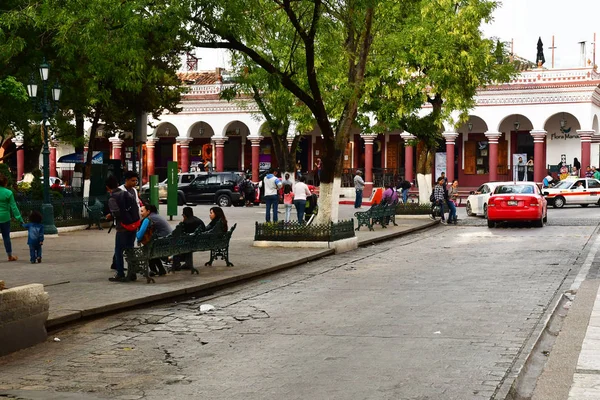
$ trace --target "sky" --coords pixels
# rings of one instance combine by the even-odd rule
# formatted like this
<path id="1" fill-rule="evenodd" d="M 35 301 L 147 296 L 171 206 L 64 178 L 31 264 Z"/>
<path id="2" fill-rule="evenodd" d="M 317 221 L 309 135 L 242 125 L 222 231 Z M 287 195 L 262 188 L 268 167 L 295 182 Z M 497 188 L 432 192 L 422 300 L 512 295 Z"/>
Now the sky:
<path id="1" fill-rule="evenodd" d="M 552 38 L 554 34 L 555 56 L 554 68 L 568 68 L 581 66 L 580 61 L 581 48 L 578 42 L 587 40 L 586 49 L 586 59 L 592 59 L 594 31 L 597 33 L 597 40 L 600 41 L 600 0 L 503 0 L 494 12 L 494 21 L 481 27 L 486 37 L 497 37 L 506 42 L 514 41 L 514 54 L 534 62 L 537 54 L 537 41 L 540 36 L 544 46 L 544 53 L 546 61 L 543 67 L 552 68 L 552 50 Z M 210 49 L 197 49 L 195 54 L 202 58 L 199 62 L 199 71 L 213 70 L 217 67 L 227 67 L 229 63 L 229 57 L 225 51 Z M 600 65 L 600 46 L 598 46 L 596 59 L 596 63 Z"/>
<path id="2" fill-rule="evenodd" d="M 567 68 L 580 66 L 580 41 L 586 41 L 587 58 L 592 59 L 593 40 L 595 31 L 600 42 L 600 0 L 502 0 L 500 6 L 493 12 L 494 22 L 481 27 L 486 37 L 497 37 L 504 41 L 509 42 L 514 38 L 514 51 L 516 55 L 534 62 L 537 52 L 537 41 L 540 36 L 544 45 L 544 53 L 546 61 L 544 67 L 551 68 L 551 54 L 552 36 L 555 36 L 555 68 Z M 596 64 L 600 64 L 600 46 L 597 47 Z"/>

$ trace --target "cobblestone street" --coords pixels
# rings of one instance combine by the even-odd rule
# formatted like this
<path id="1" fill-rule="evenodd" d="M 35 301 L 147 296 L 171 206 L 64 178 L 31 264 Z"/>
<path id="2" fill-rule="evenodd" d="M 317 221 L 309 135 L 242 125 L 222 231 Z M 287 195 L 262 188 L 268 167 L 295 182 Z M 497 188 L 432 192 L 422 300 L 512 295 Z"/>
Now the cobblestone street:
<path id="1" fill-rule="evenodd" d="M 566 227 L 558 221 L 542 229 L 507 227 L 492 230 L 479 226 L 446 226 L 335 256 L 221 291 L 212 296 L 129 311 L 51 333 L 48 342 L 0 359 L 0 389 L 32 394 L 59 392 L 79 393 L 77 398 L 152 399 L 198 398 L 217 399 L 499 399 L 505 396 L 556 294 L 572 282 L 586 253 L 597 223 Z M 200 312 L 202 304 L 213 304 L 215 311 Z"/>

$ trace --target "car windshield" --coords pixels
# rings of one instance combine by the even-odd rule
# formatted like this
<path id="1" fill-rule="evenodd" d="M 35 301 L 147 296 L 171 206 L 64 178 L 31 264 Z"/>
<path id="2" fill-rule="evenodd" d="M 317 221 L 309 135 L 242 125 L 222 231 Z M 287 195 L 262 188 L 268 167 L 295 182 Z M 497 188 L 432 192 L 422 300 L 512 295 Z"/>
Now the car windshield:
<path id="1" fill-rule="evenodd" d="M 560 181 L 557 185 L 553 186 L 553 188 L 558 189 L 568 189 L 573 185 L 574 181 L 568 180 L 562 180 L 564 181 Z"/>
<path id="2" fill-rule="evenodd" d="M 495 189 L 494 194 L 534 194 L 536 189 L 531 185 L 514 184 L 512 185 L 503 185 L 499 186 Z"/>

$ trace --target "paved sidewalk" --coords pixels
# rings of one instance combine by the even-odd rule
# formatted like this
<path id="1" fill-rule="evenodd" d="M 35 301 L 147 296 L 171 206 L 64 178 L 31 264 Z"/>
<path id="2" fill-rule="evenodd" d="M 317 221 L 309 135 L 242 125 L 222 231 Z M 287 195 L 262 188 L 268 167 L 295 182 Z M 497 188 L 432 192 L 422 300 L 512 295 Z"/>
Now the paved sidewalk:
<path id="1" fill-rule="evenodd" d="M 107 279 L 114 274 L 110 267 L 114 245 L 114 231 L 107 235 L 108 230 L 84 230 L 62 233 L 55 237 L 47 237 L 43 247 L 43 262 L 39 264 L 29 264 L 29 253 L 25 237 L 12 238 L 13 252 L 20 257 L 17 262 L 2 262 L 0 268 L 0 279 L 6 282 L 7 288 L 32 283 L 43 283 L 50 297 L 50 313 L 47 326 L 51 327 L 88 316 L 212 288 L 297 265 L 332 254 L 333 250 L 321 249 L 256 248 L 252 246 L 255 221 L 264 221 L 265 206 L 247 208 L 226 208 L 225 212 L 230 226 L 237 222 L 237 227 L 232 237 L 230 251 L 230 261 L 234 263 L 235 267 L 226 267 L 224 261 L 216 260 L 210 268 L 203 265 L 209 258 L 207 251 L 194 254 L 194 264 L 200 270 L 200 275 L 191 275 L 187 270 L 155 278 L 155 284 L 147 284 L 145 279 L 139 279 L 135 282 L 113 283 Z M 425 216 L 397 217 L 398 227 L 391 226 L 386 229 L 376 227 L 373 233 L 363 226 L 357 234 L 361 246 L 436 225 Z M 208 222 L 209 205 L 193 206 L 195 215 Z M 352 206 L 340 207 L 340 218 L 349 219 L 355 211 Z M 176 216 L 171 223 L 175 225 L 180 222 L 181 216 Z M 166 214 L 166 206 L 161 206 L 161 213 Z M 280 219 L 284 218 L 280 211 Z"/>

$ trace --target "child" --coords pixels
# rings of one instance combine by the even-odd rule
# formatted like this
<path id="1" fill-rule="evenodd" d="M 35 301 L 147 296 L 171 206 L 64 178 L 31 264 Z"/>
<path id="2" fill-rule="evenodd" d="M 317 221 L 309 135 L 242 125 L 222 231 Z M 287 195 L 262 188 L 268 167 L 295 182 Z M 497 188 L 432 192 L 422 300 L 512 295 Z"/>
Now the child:
<path id="1" fill-rule="evenodd" d="M 292 191 L 292 188 L 290 184 L 285 184 L 283 189 L 284 195 L 283 194 L 284 199 L 285 215 L 285 221 L 286 223 L 290 221 L 292 206 L 293 208 L 294 194 Z"/>
<path id="2" fill-rule="evenodd" d="M 32 264 L 37 263 L 41 263 L 42 259 L 42 247 L 44 239 L 44 228 L 42 224 L 42 215 L 38 211 L 34 210 L 29 214 L 29 223 L 21 225 L 28 230 L 28 239 L 27 243 L 30 249 L 30 260 Z"/>

